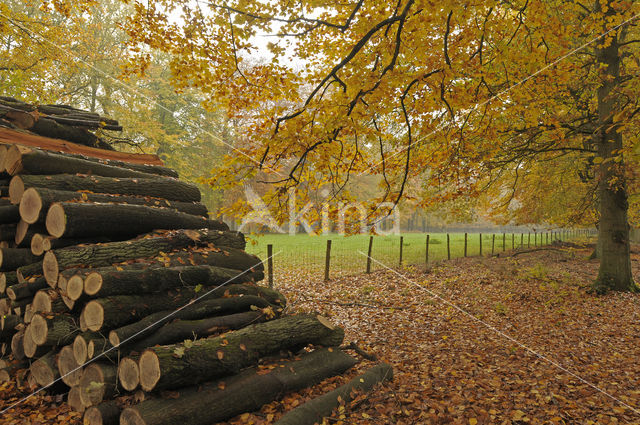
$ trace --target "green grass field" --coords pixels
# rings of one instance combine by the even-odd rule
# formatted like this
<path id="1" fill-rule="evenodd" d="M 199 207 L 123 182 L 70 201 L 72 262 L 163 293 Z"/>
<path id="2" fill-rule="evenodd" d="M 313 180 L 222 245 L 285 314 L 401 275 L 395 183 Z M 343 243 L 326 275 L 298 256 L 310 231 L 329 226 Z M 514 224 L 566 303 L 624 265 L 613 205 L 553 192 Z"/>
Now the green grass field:
<path id="1" fill-rule="evenodd" d="M 266 235 L 248 236 L 247 251 L 257 255 L 264 261 L 267 257 L 267 244 L 273 244 L 274 273 L 281 269 L 298 269 L 322 275 L 324 271 L 326 246 L 328 238 L 332 240 L 331 256 L 331 275 L 363 273 L 366 269 L 369 235 L 340 236 L 336 234 L 315 236 L 300 234 L 294 236 L 279 234 L 270 234 Z M 384 268 L 383 264 L 391 268 L 399 265 L 400 235 L 392 236 L 374 236 L 372 255 L 372 270 Z M 424 264 L 426 257 L 426 234 L 420 233 L 403 233 L 403 265 Z M 429 262 L 447 259 L 447 238 L 445 233 L 430 233 L 429 238 Z M 464 257 L 464 233 L 450 233 L 451 258 Z M 467 256 L 477 256 L 480 252 L 479 233 L 469 233 L 467 241 Z M 492 247 L 492 234 L 482 234 L 482 251 L 484 255 L 490 254 Z M 502 251 L 503 238 L 502 234 L 495 234 L 495 252 Z M 545 239 L 541 242 L 547 244 L 546 235 L 531 235 L 530 245 L 535 246 L 535 237 L 539 246 L 541 236 Z M 509 251 L 512 247 L 512 233 L 505 236 L 505 249 Z M 520 234 L 514 234 L 513 243 L 517 249 L 520 245 Z M 527 234 L 524 234 L 523 243 L 527 247 Z"/>

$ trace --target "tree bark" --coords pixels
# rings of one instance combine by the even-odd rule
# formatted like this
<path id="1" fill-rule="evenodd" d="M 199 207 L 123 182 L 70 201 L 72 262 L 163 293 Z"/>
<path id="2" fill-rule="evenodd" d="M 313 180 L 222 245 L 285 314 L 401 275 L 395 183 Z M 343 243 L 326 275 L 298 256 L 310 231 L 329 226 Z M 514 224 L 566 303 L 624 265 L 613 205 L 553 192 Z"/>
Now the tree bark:
<path id="1" fill-rule="evenodd" d="M 255 364 L 261 357 L 275 353 L 281 350 L 297 350 L 309 344 L 316 344 L 328 346 L 337 346 L 343 341 L 344 331 L 320 316 L 301 314 L 249 326 L 237 331 L 231 332 L 219 337 L 196 340 L 189 348 L 184 344 L 169 345 L 149 348 L 142 353 L 139 363 L 140 375 L 140 385 L 144 391 L 158 390 L 181 387 L 195 384 L 227 375 L 238 373 L 242 368 Z"/>
<path id="2" fill-rule="evenodd" d="M 54 190 L 43 188 L 32 187 L 24 191 L 19 207 L 19 215 L 25 222 L 29 223 L 44 222 L 49 207 L 56 202 L 65 202 L 74 201 L 96 203 L 105 203 L 139 205 L 154 207 L 167 208 L 197 216 L 207 217 L 208 212 L 206 206 L 198 202 L 188 202 L 170 201 L 158 198 L 127 196 L 68 191 Z"/>
<path id="3" fill-rule="evenodd" d="M 598 156 L 601 160 L 599 167 L 599 179 L 598 188 L 600 204 L 599 239 L 598 245 L 600 257 L 600 264 L 598 276 L 592 288 L 597 292 L 603 293 L 609 290 L 624 291 L 637 291 L 639 287 L 635 284 L 632 274 L 630 256 L 630 247 L 628 215 L 628 200 L 622 153 L 623 148 L 622 131 L 619 123 L 615 123 L 614 116 L 620 109 L 620 96 L 617 92 L 621 82 L 620 74 L 621 56 L 619 51 L 618 30 L 610 37 L 608 36 L 598 41 L 595 51 L 596 61 L 601 74 L 601 85 L 598 89 L 597 97 L 598 103 L 598 127 L 597 140 Z M 604 18 L 614 18 L 618 12 L 612 0 L 608 0 Z M 600 2 L 596 2 L 596 12 L 600 12 Z"/>
<path id="4" fill-rule="evenodd" d="M 280 363 L 281 367 L 277 367 L 265 374 L 259 374 L 256 370 L 251 369 L 234 378 L 228 379 L 222 389 L 215 383 L 196 388 L 190 388 L 178 392 L 178 399 L 153 399 L 125 409 L 121 414 L 120 425 L 166 425 L 179 423 L 186 425 L 206 425 L 222 421 L 242 413 L 255 410 L 289 392 L 295 391 L 316 384 L 329 377 L 342 373 L 356 364 L 356 360 L 339 350 L 330 351 L 323 348 L 304 355 L 298 360 Z"/>
<path id="5" fill-rule="evenodd" d="M 68 268 L 81 266 L 102 267 L 134 259 L 152 257 L 157 255 L 161 252 L 166 252 L 191 246 L 205 246 L 210 243 L 215 246 L 232 247 L 244 249 L 245 243 L 244 237 L 241 233 L 206 230 L 195 231 L 189 230 L 171 232 L 166 236 L 138 239 L 127 241 L 107 243 L 99 245 L 78 246 L 49 251 L 44 255 L 43 268 L 44 275 L 50 285 L 54 286 L 58 276 L 59 270 Z"/>
<path id="6" fill-rule="evenodd" d="M 59 238 L 134 235 L 146 233 L 158 229 L 172 230 L 177 229 L 202 229 L 207 228 L 222 230 L 219 222 L 209 220 L 203 217 L 180 212 L 172 209 L 151 207 L 140 205 L 118 204 L 96 204 L 65 202 L 52 204 L 47 213 L 46 222 L 47 231 L 53 236 Z"/>
<path id="7" fill-rule="evenodd" d="M 152 333 L 147 337 L 136 342 L 127 349 L 130 351 L 140 352 L 147 348 L 159 345 L 165 345 L 178 343 L 190 339 L 202 338 L 225 331 L 232 330 L 237 330 L 253 324 L 263 322 L 267 320 L 267 315 L 259 311 L 249 311 L 223 316 L 213 317 L 197 320 L 177 320 L 167 324 Z"/>
<path id="8" fill-rule="evenodd" d="M 51 385 L 56 379 L 61 378 L 56 363 L 56 352 L 53 350 L 41 357 L 31 364 L 30 370 L 39 386 L 44 386 Z"/>
<path id="9" fill-rule="evenodd" d="M 354 394 L 369 391 L 378 383 L 393 379 L 393 370 L 390 365 L 383 363 L 369 369 L 363 374 L 357 376 L 344 385 L 330 392 L 309 401 L 299 406 L 288 412 L 277 421 L 273 425 L 311 425 L 322 422 L 325 416 L 330 416 L 333 410 L 338 408 L 341 403 L 348 403 L 354 398 Z"/>
<path id="10" fill-rule="evenodd" d="M 43 261 L 39 261 L 19 267 L 16 269 L 16 273 L 19 283 L 23 283 L 34 277 L 38 277 L 43 275 Z"/>
<path id="11" fill-rule="evenodd" d="M 19 203 L 25 190 L 31 187 L 39 187 L 56 190 L 69 191 L 79 191 L 84 190 L 98 193 L 145 196 L 185 202 L 199 202 L 201 198 L 200 190 L 195 185 L 174 179 L 161 177 L 148 179 L 138 178 L 119 178 L 96 176 L 81 176 L 61 174 L 49 176 L 31 175 L 14 176 L 11 180 L 9 187 L 9 196 L 14 205 Z"/>
<path id="12" fill-rule="evenodd" d="M 15 236 L 17 227 L 18 220 L 12 220 L 4 224 L 0 224 L 0 241 L 5 241 L 12 242 L 15 240 Z M 0 207 L 0 211 L 1 210 L 8 207 Z M 13 208 L 17 206 L 12 206 L 8 208 Z"/>
<path id="13" fill-rule="evenodd" d="M 6 224 L 15 223 L 19 221 L 20 216 L 19 211 L 19 207 L 15 205 L 4 205 L 0 207 L 0 223 Z M 9 240 L 4 238 L 1 240 Z"/>
<path id="14" fill-rule="evenodd" d="M 158 175 L 120 167 L 61 154 L 30 148 L 13 145 L 8 152 L 5 161 L 6 172 L 13 176 L 20 174 L 44 175 L 67 174 L 88 174 L 109 177 L 142 178 L 156 178 Z"/>
<path id="15" fill-rule="evenodd" d="M 243 295 L 230 297 L 209 299 L 212 297 L 220 297 L 224 295 L 221 291 L 215 291 L 204 299 L 189 305 L 179 311 L 171 310 L 160 311 L 145 317 L 139 321 L 113 330 L 109 334 L 109 341 L 114 347 L 128 340 L 129 344 L 148 336 L 151 337 L 155 331 L 169 322 L 177 319 L 186 320 L 196 320 L 209 317 L 250 310 L 254 307 L 260 309 L 272 306 L 275 314 L 279 314 L 277 305 L 285 305 L 278 303 L 280 297 L 259 291 L 266 288 L 243 285 L 232 285 L 224 290 L 228 294 Z M 257 289 L 254 294 L 250 294 L 253 288 Z"/>
<path id="16" fill-rule="evenodd" d="M 14 270 L 9 272 L 0 272 L 0 294 L 5 293 L 7 287 L 14 285 L 20 282 L 18 280 L 17 274 Z"/>
<path id="17" fill-rule="evenodd" d="M 8 297 L 12 300 L 31 299 L 39 290 L 48 288 L 48 285 L 44 277 L 40 277 L 30 281 L 21 283 L 10 286 L 6 289 L 6 293 Z"/>
<path id="18" fill-rule="evenodd" d="M 104 270 L 90 273 L 84 280 L 84 293 L 93 298 L 97 298 L 115 295 L 131 295 L 157 292 L 183 286 L 214 286 L 222 284 L 243 283 L 252 280 L 252 274 L 227 268 L 204 265 L 202 266 L 187 266 L 166 268 L 162 267 L 154 267 L 143 269 Z M 67 291 L 70 298 L 75 299 L 71 294 Z"/>
<path id="19" fill-rule="evenodd" d="M 0 251 L 0 271 L 11 271 L 23 266 L 32 264 L 39 261 L 43 258 L 32 254 L 30 249 L 24 248 L 2 248 Z"/>

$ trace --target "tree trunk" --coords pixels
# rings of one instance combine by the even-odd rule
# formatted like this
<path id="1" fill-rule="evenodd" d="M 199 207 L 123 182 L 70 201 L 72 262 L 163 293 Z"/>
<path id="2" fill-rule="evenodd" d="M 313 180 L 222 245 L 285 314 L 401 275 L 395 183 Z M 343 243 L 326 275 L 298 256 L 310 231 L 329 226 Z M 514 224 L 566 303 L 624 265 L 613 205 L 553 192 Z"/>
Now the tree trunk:
<path id="1" fill-rule="evenodd" d="M 56 202 L 83 201 L 94 203 L 108 203 L 138 205 L 166 208 L 172 209 L 193 215 L 207 217 L 207 210 L 206 206 L 198 202 L 188 202 L 170 201 L 163 199 L 146 197 L 124 196 L 67 191 L 53 190 L 33 187 L 24 191 L 19 207 L 19 212 L 21 219 L 28 223 L 44 222 L 48 210 L 51 205 Z"/>
<path id="2" fill-rule="evenodd" d="M 35 263 L 41 260 L 41 257 L 33 255 L 30 249 L 24 248 L 2 248 L 0 251 L 0 271 L 11 271 L 23 266 Z"/>
<path id="3" fill-rule="evenodd" d="M 222 421 L 242 413 L 256 410 L 287 393 L 314 385 L 329 377 L 342 373 L 356 364 L 356 360 L 339 350 L 331 351 L 324 349 L 302 355 L 300 359 L 281 363 L 281 367 L 277 367 L 265 374 L 259 374 L 254 368 L 244 372 L 239 376 L 228 379 L 225 385 L 214 383 L 202 387 L 186 389 L 178 392 L 178 397 L 174 399 L 153 399 L 125 409 L 121 414 L 120 425 L 167 425 L 179 423 L 186 425 L 206 425 Z"/>
<path id="4" fill-rule="evenodd" d="M 83 364 L 89 359 L 94 356 L 89 356 L 89 343 L 95 340 L 100 341 L 105 341 L 105 344 L 108 344 L 103 336 L 98 333 L 88 331 L 77 335 L 74 339 L 72 344 L 74 357 L 78 364 Z"/>
<path id="5" fill-rule="evenodd" d="M 56 352 L 52 350 L 31 364 L 30 370 L 39 386 L 44 386 L 51 385 L 56 379 L 61 378 L 56 364 Z"/>
<path id="6" fill-rule="evenodd" d="M 172 230 L 177 229 L 202 229 L 207 228 L 222 230 L 220 223 L 200 216 L 196 216 L 171 209 L 150 207 L 141 205 L 117 204 L 98 204 L 65 202 L 52 204 L 48 211 L 46 219 L 46 229 L 52 236 L 60 238 L 133 235 L 145 233 L 158 229 Z"/>
<path id="7" fill-rule="evenodd" d="M 56 290 L 44 289 L 39 291 L 34 295 L 32 303 L 32 309 L 34 313 L 40 312 L 43 313 L 59 313 L 66 312 L 68 309 L 62 300 L 60 295 Z"/>
<path id="8" fill-rule="evenodd" d="M 83 418 L 83 423 L 86 425 L 119 425 L 120 421 L 119 419 L 122 409 L 115 401 L 107 401 L 95 406 L 89 407 L 85 412 Z"/>
<path id="9" fill-rule="evenodd" d="M 165 345 L 178 343 L 190 339 L 203 338 L 218 333 L 230 330 L 237 330 L 256 323 L 265 322 L 268 318 L 266 314 L 260 311 L 247 311 L 223 316 L 213 317 L 197 320 L 177 320 L 167 324 L 153 332 L 147 337 L 136 342 L 127 349 L 133 351 L 140 352 L 147 348 L 159 345 Z"/>
<path id="10" fill-rule="evenodd" d="M 141 295 L 122 295 L 96 299 L 89 301 L 83 308 L 80 321 L 85 325 L 86 329 L 96 332 L 102 330 L 110 330 L 138 320 L 152 313 L 164 310 L 169 310 L 181 307 L 199 296 L 194 287 L 185 287 L 176 289 L 168 293 L 161 293 Z"/>
<path id="11" fill-rule="evenodd" d="M 29 298 L 29 299 L 33 298 L 38 291 L 49 287 L 44 277 L 40 277 L 33 280 L 33 282 L 30 281 L 13 285 L 8 287 L 6 291 L 7 296 L 12 300 L 19 300 Z"/>
<path id="12" fill-rule="evenodd" d="M 139 365 L 140 373 L 140 385 L 144 391 L 178 388 L 237 373 L 243 368 L 254 364 L 262 357 L 283 350 L 295 351 L 309 344 L 336 346 L 343 341 L 344 331 L 320 316 L 301 314 L 249 326 L 237 331 L 231 332 L 219 337 L 197 340 L 189 346 L 182 344 L 154 347 L 147 349 L 140 357 Z"/>
<path id="13" fill-rule="evenodd" d="M 348 403 L 353 400 L 354 396 L 371 390 L 376 384 L 393 379 L 393 370 L 390 365 L 383 363 L 369 369 L 363 374 L 357 376 L 344 385 L 323 395 L 309 401 L 299 406 L 288 412 L 277 421 L 273 425 L 312 425 L 322 422 L 324 417 L 329 415 L 343 403 Z"/>
<path id="14" fill-rule="evenodd" d="M 19 283 L 18 279 L 17 274 L 14 270 L 9 272 L 0 272 L 0 294 L 6 292 L 6 288 L 15 284 Z"/>
<path id="15" fill-rule="evenodd" d="M 116 346 L 129 340 L 130 343 L 148 336 L 167 323 L 176 319 L 187 320 L 196 320 L 212 316 L 216 316 L 249 310 L 253 307 L 260 309 L 272 306 L 277 310 L 278 300 L 285 297 L 275 297 L 268 293 L 260 293 L 259 291 L 266 288 L 243 285 L 233 285 L 224 288 L 224 292 L 216 291 L 205 298 L 178 311 L 168 310 L 160 311 L 145 317 L 139 321 L 113 330 L 109 334 L 109 340 L 112 345 Z M 211 297 L 221 297 L 226 294 L 243 295 L 211 299 Z M 252 294 L 253 288 L 257 290 Z M 274 314 L 279 313 L 274 310 Z"/>
<path id="16" fill-rule="evenodd" d="M 21 248 L 29 248 L 30 251 L 31 240 L 34 235 L 40 233 L 45 233 L 46 229 L 44 225 L 39 223 L 33 224 L 29 224 L 22 220 L 20 220 L 16 227 L 16 233 L 14 238 L 15 246 Z"/>
<path id="17" fill-rule="evenodd" d="M 17 224 L 19 218 L 16 220 L 12 220 L 9 222 L 1 222 L 6 224 L 0 224 L 0 241 L 6 241 L 13 242 L 15 239 Z M 0 211 L 1 210 L 8 207 L 0 207 Z M 12 206 L 8 208 L 13 208 L 17 206 Z"/>
<path id="18" fill-rule="evenodd" d="M 36 262 L 19 267 L 16 269 L 16 273 L 19 283 L 23 283 L 28 281 L 33 277 L 38 277 L 43 275 L 43 261 L 38 261 Z"/>
<path id="19" fill-rule="evenodd" d="M 245 245 L 244 237 L 241 233 L 204 230 L 199 231 L 183 230 L 169 233 L 171 234 L 163 237 L 144 238 L 135 240 L 94 245 L 70 247 L 58 250 L 49 251 L 44 255 L 43 268 L 44 275 L 50 285 L 54 286 L 58 276 L 59 270 L 68 268 L 81 266 L 102 267 L 134 259 L 154 257 L 161 252 L 166 252 L 191 246 L 205 246 L 210 243 L 215 246 L 230 247 L 244 249 Z"/>
<path id="20" fill-rule="evenodd" d="M 158 175 L 120 167 L 80 158 L 46 151 L 13 145 L 8 152 L 5 161 L 6 172 L 13 176 L 20 174 L 44 175 L 67 174 L 83 174 L 109 177 L 140 178 L 156 178 Z"/>
<path id="21" fill-rule="evenodd" d="M 77 386 L 82 376 L 82 369 L 78 363 L 76 363 L 73 353 L 73 348 L 70 344 L 61 348 L 56 361 L 59 373 L 64 383 L 71 387 Z"/>
<path id="22" fill-rule="evenodd" d="M 62 174 L 49 176 L 31 175 L 14 176 L 11 180 L 9 187 L 9 196 L 14 205 L 19 203 L 25 190 L 30 187 L 39 187 L 56 190 L 71 191 L 78 191 L 85 190 L 98 193 L 147 196 L 185 202 L 199 202 L 201 197 L 200 191 L 195 185 L 174 179 L 161 177 L 149 179 L 135 178 L 119 178 L 96 176 L 81 176 Z"/>
<path id="23" fill-rule="evenodd" d="M 115 241 L 111 238 L 105 237 L 81 238 L 71 239 L 62 239 L 56 238 L 52 236 L 45 236 L 42 240 L 42 249 L 43 253 L 47 251 L 54 249 L 59 249 L 72 246 L 81 245 L 92 245 L 98 243 L 106 243 Z"/>
<path id="24" fill-rule="evenodd" d="M 80 388 L 76 385 L 71 388 L 68 394 L 67 399 L 67 403 L 71 409 L 76 412 L 80 412 L 81 413 L 85 411 L 86 407 L 83 403 L 80 397 Z"/>
<path id="25" fill-rule="evenodd" d="M 158 292 L 181 286 L 214 286 L 222 284 L 243 283 L 252 280 L 252 274 L 232 269 L 205 265 L 203 266 L 188 266 L 167 268 L 163 267 L 155 267 L 135 270 L 113 270 L 92 272 L 84 280 L 84 293 L 93 298 L 99 298 L 114 295 L 128 295 Z M 73 294 L 67 289 L 67 295 L 72 299 L 79 299 Z"/>
<path id="26" fill-rule="evenodd" d="M 601 160 L 599 167 L 599 179 L 598 188 L 600 204 L 600 221 L 599 231 L 600 265 L 598 275 L 593 287 L 596 292 L 603 293 L 609 290 L 623 291 L 638 290 L 632 276 L 630 257 L 629 223 L 627 214 L 628 201 L 622 153 L 623 148 L 622 131 L 614 116 L 619 112 L 621 99 L 617 91 L 621 83 L 620 72 L 621 59 L 617 30 L 612 35 L 599 40 L 595 50 L 596 59 L 601 75 L 601 85 L 598 89 L 598 127 L 597 140 L 598 156 Z M 613 1 L 609 0 L 606 5 L 605 17 L 615 19 L 617 8 L 612 5 Z M 600 3 L 596 2 L 596 12 L 600 12 Z"/>

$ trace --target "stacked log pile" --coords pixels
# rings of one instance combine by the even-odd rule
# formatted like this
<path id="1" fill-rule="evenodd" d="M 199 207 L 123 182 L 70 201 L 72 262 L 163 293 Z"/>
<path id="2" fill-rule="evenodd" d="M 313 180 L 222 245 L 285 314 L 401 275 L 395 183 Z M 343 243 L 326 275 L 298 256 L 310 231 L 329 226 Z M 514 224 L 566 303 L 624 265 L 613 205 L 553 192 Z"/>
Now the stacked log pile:
<path id="1" fill-rule="evenodd" d="M 343 343 L 344 331 L 321 316 L 309 314 L 283 315 L 286 303 L 281 293 L 257 284 L 265 276 L 261 260 L 245 252 L 244 235 L 230 231 L 224 223 L 209 219 L 196 186 L 178 180 L 175 172 L 162 166 L 95 158 L 16 145 L 4 145 L 0 147 L 1 196 L 0 201 L 0 333 L 0 380 L 13 379 L 16 370 L 27 370 L 26 380 L 34 387 L 67 394 L 67 401 L 74 410 L 84 412 L 85 424 L 208 424 L 256 409 L 288 392 L 303 388 L 350 369 L 357 360 L 336 347 Z"/>

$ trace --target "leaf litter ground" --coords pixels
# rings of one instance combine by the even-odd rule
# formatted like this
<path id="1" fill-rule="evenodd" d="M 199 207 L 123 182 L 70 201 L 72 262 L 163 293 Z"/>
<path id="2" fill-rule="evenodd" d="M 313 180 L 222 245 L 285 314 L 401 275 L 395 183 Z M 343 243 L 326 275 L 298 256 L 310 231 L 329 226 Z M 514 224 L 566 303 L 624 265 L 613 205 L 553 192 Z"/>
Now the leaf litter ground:
<path id="1" fill-rule="evenodd" d="M 288 298 L 290 311 L 320 311 L 345 328 L 347 342 L 354 341 L 394 367 L 395 380 L 341 408 L 325 423 L 332 424 L 563 424 L 597 424 L 640 423 L 640 294 L 614 293 L 603 296 L 589 295 L 586 290 L 597 272 L 597 261 L 587 261 L 590 250 L 573 245 L 510 256 L 459 259 L 434 265 L 426 273 L 423 267 L 410 267 L 336 279 L 326 282 L 319 281 L 298 270 L 281 274 L 275 284 Z M 227 424 L 271 424 L 286 411 L 345 382 L 374 363 L 364 361 L 347 375 L 330 379 L 312 388 L 286 396 L 283 400 L 264 406 L 260 411 L 236 417 Z M 55 396 L 33 397 L 0 420 L 4 423 L 80 423 L 79 416 L 72 413 Z M 5 383 L 0 389 L 0 407 L 7 405 L 28 389 Z M 640 254 L 636 248 L 632 256 L 635 279 L 640 282 Z"/>

